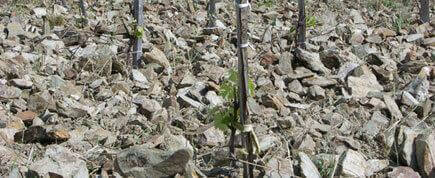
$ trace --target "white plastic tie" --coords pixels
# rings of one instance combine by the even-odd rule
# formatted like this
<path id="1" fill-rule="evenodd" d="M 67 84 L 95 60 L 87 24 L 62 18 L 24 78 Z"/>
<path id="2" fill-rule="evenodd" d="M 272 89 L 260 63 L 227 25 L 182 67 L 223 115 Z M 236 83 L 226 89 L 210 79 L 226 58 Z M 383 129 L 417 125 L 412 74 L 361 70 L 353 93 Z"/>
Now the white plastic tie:
<path id="1" fill-rule="evenodd" d="M 249 1 L 245 2 L 247 3 L 238 4 L 238 8 L 240 9 L 247 8 L 247 6 L 250 10 L 251 9 L 251 5 Z"/>
<path id="2" fill-rule="evenodd" d="M 253 129 L 253 125 L 249 124 L 245 125 L 244 126 L 243 131 L 246 132 L 251 132 L 255 129 Z"/>
<path id="3" fill-rule="evenodd" d="M 142 54 L 142 51 L 133 51 L 130 53 L 135 54 Z"/>
<path id="4" fill-rule="evenodd" d="M 245 44 L 240 44 L 240 48 L 246 48 L 250 46 L 250 44 L 248 43 L 243 43 Z"/>

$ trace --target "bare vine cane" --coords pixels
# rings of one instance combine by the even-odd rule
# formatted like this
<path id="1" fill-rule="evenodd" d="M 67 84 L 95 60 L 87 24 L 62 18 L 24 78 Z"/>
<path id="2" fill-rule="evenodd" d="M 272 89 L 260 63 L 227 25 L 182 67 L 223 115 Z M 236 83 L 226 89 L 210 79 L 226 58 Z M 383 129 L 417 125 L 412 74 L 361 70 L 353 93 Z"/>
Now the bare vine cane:
<path id="1" fill-rule="evenodd" d="M 133 4 L 134 10 L 134 14 L 137 24 L 136 22 L 135 31 L 135 43 L 134 45 L 132 55 L 133 53 L 133 68 L 139 68 L 139 67 L 141 63 L 142 49 L 142 36 L 144 35 L 143 28 L 144 21 L 143 8 L 143 0 L 134 0 L 134 6 Z"/>
<path id="2" fill-rule="evenodd" d="M 301 48 L 304 49 L 305 49 L 306 28 L 305 10 L 305 0 L 298 0 L 299 15 L 297 27 L 297 35 L 296 46 Z"/>
<path id="3" fill-rule="evenodd" d="M 248 23 L 249 12 L 251 8 L 249 0 L 236 0 L 237 18 L 237 22 L 238 56 L 238 68 L 239 86 L 238 84 L 239 96 L 240 123 L 244 126 L 251 123 L 249 116 L 247 105 L 248 87 L 248 78 L 247 74 L 248 68 L 247 47 L 249 47 L 249 42 L 248 27 L 247 23 Z M 243 131 L 243 145 L 247 150 L 248 154 L 247 159 L 248 162 L 253 162 L 254 158 L 252 142 L 251 136 L 250 132 Z M 243 178 L 254 178 L 253 172 L 254 166 L 250 164 L 243 163 Z"/>

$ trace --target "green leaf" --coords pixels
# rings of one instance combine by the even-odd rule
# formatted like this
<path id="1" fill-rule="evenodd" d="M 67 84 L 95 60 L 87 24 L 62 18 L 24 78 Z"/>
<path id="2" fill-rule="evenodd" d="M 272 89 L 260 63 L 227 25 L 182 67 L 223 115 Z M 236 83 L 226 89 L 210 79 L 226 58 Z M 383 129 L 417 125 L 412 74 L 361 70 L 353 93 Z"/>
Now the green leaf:
<path id="1" fill-rule="evenodd" d="M 317 22 L 314 16 L 310 16 L 306 19 L 306 23 L 307 27 L 310 27 L 308 28 L 313 27 L 314 28 L 317 24 Z"/>
<path id="2" fill-rule="evenodd" d="M 232 120 L 231 115 L 229 109 L 224 109 L 226 110 L 220 110 L 214 114 L 214 126 L 219 129 L 225 132 L 226 131 L 229 129 L 229 125 L 231 124 Z"/>
<path id="3" fill-rule="evenodd" d="M 224 82 L 226 83 L 223 83 L 220 87 L 219 95 L 223 97 L 226 101 L 232 101 L 232 100 L 234 96 L 234 85 L 229 82 Z"/>
<path id="4" fill-rule="evenodd" d="M 142 38 L 145 32 L 143 28 L 144 27 L 138 26 L 136 26 L 135 35 L 136 38 Z"/>
<path id="5" fill-rule="evenodd" d="M 233 83 L 235 86 L 238 82 L 238 74 L 237 76 L 238 72 L 233 69 L 230 69 L 230 74 L 229 81 Z"/>
<path id="6" fill-rule="evenodd" d="M 249 95 L 252 97 L 253 95 L 254 97 L 255 85 L 253 81 L 254 80 L 249 79 L 248 82 Z"/>

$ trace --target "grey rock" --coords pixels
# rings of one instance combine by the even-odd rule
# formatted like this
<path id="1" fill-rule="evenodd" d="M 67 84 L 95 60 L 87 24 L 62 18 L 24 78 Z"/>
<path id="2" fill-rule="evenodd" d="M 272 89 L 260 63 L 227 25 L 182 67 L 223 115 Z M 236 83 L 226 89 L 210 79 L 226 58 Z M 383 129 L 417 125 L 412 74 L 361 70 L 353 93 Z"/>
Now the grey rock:
<path id="1" fill-rule="evenodd" d="M 180 87 L 186 87 L 194 85 L 196 82 L 195 76 L 193 76 L 190 72 L 186 72 L 184 76 L 184 77 L 180 83 Z"/>
<path id="2" fill-rule="evenodd" d="M 202 138 L 204 138 L 200 141 L 201 145 L 216 146 L 217 146 L 225 141 L 225 137 L 224 133 L 220 130 L 215 128 L 216 127 L 210 127 L 210 128 L 206 130 L 202 133 Z"/>
<path id="3" fill-rule="evenodd" d="M 0 128 L 0 137 L 1 137 L 5 138 L 0 140 L 0 145 L 11 143 L 15 142 L 14 141 L 14 136 L 18 131 L 19 133 L 19 129 L 13 128 Z"/>
<path id="4" fill-rule="evenodd" d="M 360 66 L 359 68 L 361 69 L 362 75 L 358 76 L 349 76 L 348 79 L 347 83 L 351 90 L 352 97 L 360 98 L 362 97 L 366 97 L 369 92 L 379 92 L 383 90 L 383 86 L 379 84 L 375 75 L 369 70 L 367 66 Z"/>
<path id="5" fill-rule="evenodd" d="M 286 86 L 285 87 L 285 83 L 281 76 L 278 75 L 274 73 L 272 73 L 275 80 L 274 81 L 275 87 L 279 89 L 277 90 L 283 91 L 283 90 Z"/>
<path id="6" fill-rule="evenodd" d="M 291 79 L 300 79 L 314 76 L 316 74 L 314 73 L 310 70 L 306 68 L 302 67 L 297 67 L 293 72 L 293 73 L 286 75 Z"/>
<path id="7" fill-rule="evenodd" d="M 287 93 L 287 98 L 289 101 L 293 101 L 300 102 L 304 100 L 297 94 L 292 92 L 288 92 L 290 93 Z"/>
<path id="8" fill-rule="evenodd" d="M 24 59 L 29 62 L 35 62 L 39 57 L 39 55 L 31 53 L 22 52 L 21 55 L 21 57 L 22 55 Z"/>
<path id="9" fill-rule="evenodd" d="M 73 99 L 65 97 L 65 98 L 56 102 L 57 109 L 57 113 L 65 117 L 74 118 L 78 118 L 82 117 L 87 116 L 90 109 L 88 106 L 84 105 L 77 101 Z"/>
<path id="10" fill-rule="evenodd" d="M 419 101 L 412 96 L 409 92 L 405 91 L 403 91 L 402 94 L 401 100 L 403 104 L 410 106 L 414 106 L 419 104 Z"/>
<path id="11" fill-rule="evenodd" d="M 138 112 L 142 114 L 148 118 L 152 119 L 155 113 L 162 109 L 162 107 L 158 101 L 150 99 L 145 98 L 141 98 L 141 99 L 136 98 L 134 99 L 138 101 L 134 101 L 135 103 L 140 105 Z"/>
<path id="12" fill-rule="evenodd" d="M 427 46 L 431 46 L 434 47 L 435 45 L 435 37 L 430 37 L 432 38 L 425 38 L 423 42 L 423 44 Z"/>
<path id="13" fill-rule="evenodd" d="M 287 52 L 284 53 L 280 55 L 279 63 L 276 72 L 281 75 L 284 75 L 289 74 L 293 72 L 292 64 L 291 63 L 293 59 L 293 55 L 291 53 Z"/>
<path id="14" fill-rule="evenodd" d="M 296 51 L 299 58 L 300 59 L 307 63 L 309 68 L 317 72 L 319 72 L 325 74 L 329 74 L 330 72 L 330 70 L 324 66 L 320 59 L 320 57 L 318 53 L 311 52 L 298 48 L 297 51 Z"/>
<path id="15" fill-rule="evenodd" d="M 117 138 L 116 139 L 116 134 L 106 130 L 102 128 L 95 128 L 86 132 L 86 133 L 85 137 L 90 139 L 88 140 L 94 143 L 98 143 L 101 144 L 105 146 L 109 146 L 116 142 Z"/>
<path id="16" fill-rule="evenodd" d="M 21 96 L 22 92 L 19 88 L 13 87 L 2 85 L 0 85 L 0 100 L 7 99 L 16 99 L 20 97 Z"/>
<path id="17" fill-rule="evenodd" d="M 270 107 L 275 109 L 280 110 L 283 108 L 284 108 L 284 104 L 283 101 L 280 100 L 277 96 L 269 94 L 266 94 L 261 97 L 262 104 L 267 107 Z"/>
<path id="18" fill-rule="evenodd" d="M 389 122 L 387 118 L 379 111 L 375 111 L 372 115 L 371 120 L 366 123 L 365 124 L 362 129 L 361 131 L 367 138 L 371 139 L 375 137 L 380 131 L 382 128 L 386 127 Z"/>
<path id="19" fill-rule="evenodd" d="M 50 81 L 49 86 L 54 89 L 60 88 L 62 86 L 66 85 L 67 82 L 59 76 L 57 75 L 51 75 L 49 81 Z"/>
<path id="20" fill-rule="evenodd" d="M 351 11 L 350 9 L 350 13 L 349 15 L 353 18 L 353 22 L 356 24 L 360 24 L 362 23 L 364 24 L 365 22 L 360 12 L 361 11 L 355 10 L 357 9 L 352 9 Z"/>
<path id="21" fill-rule="evenodd" d="M 404 90 L 407 92 L 408 92 L 413 95 L 413 96 L 418 102 L 422 102 L 426 100 L 427 99 L 429 95 L 429 91 L 428 91 L 430 84 L 431 83 L 427 80 L 427 76 L 429 76 L 430 70 L 431 69 L 427 67 L 423 67 L 420 71 L 419 76 L 415 77 L 405 88 Z"/>
<path id="22" fill-rule="evenodd" d="M 388 109 L 392 116 L 393 117 L 398 119 L 402 119 L 403 117 L 403 116 L 398 106 L 392 97 L 386 94 L 384 94 L 383 98 L 386 105 Z"/>
<path id="23" fill-rule="evenodd" d="M 65 48 L 65 45 L 63 41 L 59 40 L 52 40 L 44 39 L 41 43 L 41 44 L 47 51 L 56 50 L 54 51 L 59 51 Z"/>
<path id="24" fill-rule="evenodd" d="M 341 162 L 338 164 L 342 166 L 340 175 L 346 177 L 366 177 L 367 168 L 368 166 L 366 161 L 361 153 L 348 149 L 347 151 L 343 152 L 341 156 L 340 157 Z"/>
<path id="25" fill-rule="evenodd" d="M 63 6 L 56 4 L 54 4 L 54 8 L 52 9 L 54 9 L 53 14 L 59 15 L 62 14 L 66 14 L 68 11 L 68 9 Z"/>
<path id="26" fill-rule="evenodd" d="M 294 176 L 293 165 L 291 160 L 289 159 L 273 157 L 267 163 L 265 177 L 270 178 L 277 178 L 290 177 Z"/>
<path id="27" fill-rule="evenodd" d="M 126 177 L 130 176 L 144 178 L 162 177 L 173 176 L 178 173 L 182 174 L 186 172 L 186 167 L 187 163 L 191 160 L 191 153 L 185 149 L 181 149 L 171 152 L 155 149 L 151 149 L 144 145 L 137 145 L 124 150 L 117 155 L 115 163 L 116 166 L 121 175 Z"/>
<path id="28" fill-rule="evenodd" d="M 272 26 L 271 26 L 267 28 L 266 28 L 263 34 L 262 42 L 265 43 L 269 43 L 272 39 Z"/>
<path id="29" fill-rule="evenodd" d="M 33 8 L 32 11 L 34 15 L 38 18 L 42 18 L 42 17 L 47 15 L 47 13 L 46 8 L 38 7 L 37 8 Z"/>
<path id="30" fill-rule="evenodd" d="M 116 94 L 122 91 L 123 92 L 126 94 L 130 94 L 131 92 L 131 85 L 130 87 L 129 83 L 122 81 L 117 81 L 119 82 L 114 82 L 111 88 L 112 92 Z"/>
<path id="31" fill-rule="evenodd" d="M 435 132 L 432 128 L 432 131 L 429 131 L 425 133 L 419 134 L 415 140 L 415 150 L 418 169 L 422 177 L 435 177 Z"/>
<path id="32" fill-rule="evenodd" d="M 44 121 L 41 121 L 43 120 L 38 117 L 36 117 L 36 118 L 32 120 L 32 126 L 40 126 L 44 125 Z"/>
<path id="33" fill-rule="evenodd" d="M 302 109 L 307 109 L 312 105 L 308 104 L 293 103 L 288 103 L 284 106 L 295 108 Z"/>
<path id="34" fill-rule="evenodd" d="M 30 97 L 27 103 L 27 108 L 35 112 L 41 112 L 47 109 L 51 109 L 53 110 L 56 108 L 54 99 L 53 98 L 49 91 L 45 90 L 46 91 L 39 92 L 32 95 Z"/>
<path id="35" fill-rule="evenodd" d="M 348 147 L 355 150 L 359 150 L 361 149 L 361 145 L 359 141 L 354 139 L 353 138 L 353 137 L 336 136 L 335 138 L 340 141 L 346 144 L 346 147 Z"/>
<path id="36" fill-rule="evenodd" d="M 99 101 L 103 101 L 107 99 L 108 99 L 113 96 L 113 92 L 111 90 L 107 89 L 101 89 L 103 90 L 99 90 L 101 91 L 96 94 L 98 95 L 95 95 L 95 99 L 97 99 Z"/>
<path id="37" fill-rule="evenodd" d="M 29 171 L 30 171 L 38 176 L 44 177 L 49 175 L 49 172 L 54 173 L 63 177 L 71 177 L 75 178 L 88 177 L 89 173 L 86 164 L 86 162 L 77 157 L 77 156 L 66 148 L 58 145 L 54 145 L 52 146 L 48 146 L 43 159 L 39 160 L 35 162 L 29 166 Z"/>
<path id="38" fill-rule="evenodd" d="M 304 95 L 305 93 L 304 87 L 302 85 L 299 81 L 299 80 L 296 79 L 294 80 L 288 84 L 288 88 L 290 92 L 291 91 L 300 95 Z"/>
<path id="39" fill-rule="evenodd" d="M 180 149 L 185 149 L 189 151 L 189 152 L 193 154 L 193 148 L 189 141 L 183 136 L 181 135 L 174 135 L 168 132 L 165 132 L 164 135 L 164 141 L 161 146 L 167 149 L 164 149 L 170 152 L 174 152 Z"/>
<path id="40" fill-rule="evenodd" d="M 266 135 L 262 136 L 259 136 L 258 141 L 259 139 L 259 143 L 260 151 L 262 152 L 266 151 L 276 145 L 280 140 L 276 136 L 270 135 Z"/>
<path id="41" fill-rule="evenodd" d="M 312 98 L 316 100 L 324 99 L 325 97 L 325 89 L 324 89 L 321 87 L 317 85 L 316 85 L 309 87 L 309 93 Z"/>
<path id="42" fill-rule="evenodd" d="M 316 145 L 316 144 L 313 139 L 309 134 L 306 134 L 299 142 L 298 144 L 297 142 L 296 148 L 297 146 L 298 150 L 302 150 L 312 153 L 314 153 Z"/>
<path id="43" fill-rule="evenodd" d="M 358 63 L 352 62 L 347 62 L 349 63 L 342 64 L 340 67 L 338 72 L 336 76 L 338 76 L 336 77 L 342 81 L 345 81 L 345 78 L 356 68 L 360 66 Z"/>
<path id="44" fill-rule="evenodd" d="M 259 87 L 271 85 L 273 85 L 273 82 L 267 77 L 262 76 L 258 78 L 256 82 L 256 85 Z"/>
<path id="45" fill-rule="evenodd" d="M 374 97 L 370 99 L 368 103 L 371 106 L 377 109 L 382 109 L 386 108 L 386 106 L 384 102 L 380 99 Z"/>
<path id="46" fill-rule="evenodd" d="M 367 161 L 367 176 L 372 176 L 372 175 L 385 169 L 389 166 L 389 160 L 385 159 L 381 160 L 377 159 L 372 159 Z"/>
<path id="47" fill-rule="evenodd" d="M 94 89 L 98 88 L 99 87 L 104 83 L 108 83 L 104 80 L 106 79 L 98 79 L 94 81 L 88 86 Z"/>
<path id="48" fill-rule="evenodd" d="M 414 142 L 419 133 L 415 130 L 412 129 L 408 127 L 403 126 L 398 128 L 397 127 L 396 132 L 395 143 L 398 149 L 398 151 L 397 155 L 399 156 L 399 161 L 404 165 L 409 166 L 413 168 L 417 168 L 417 164 L 415 152 L 415 147 Z M 394 151 L 396 150 L 391 150 L 395 155 Z"/>
<path id="49" fill-rule="evenodd" d="M 362 31 L 358 29 L 359 30 L 355 30 L 352 34 L 349 40 L 349 42 L 353 45 L 357 45 L 362 43 L 365 39 Z"/>
<path id="50" fill-rule="evenodd" d="M 147 78 L 144 76 L 142 72 L 136 69 L 133 69 L 132 72 L 132 76 L 133 80 L 138 82 L 147 84 L 148 82 Z"/>
<path id="51" fill-rule="evenodd" d="M 6 27 L 6 28 L 8 31 L 8 38 L 15 37 L 19 35 L 21 35 L 25 34 L 25 32 L 21 24 L 17 22 L 13 22 L 9 23 Z"/>
<path id="52" fill-rule="evenodd" d="M 378 44 L 382 43 L 382 39 L 379 35 L 373 34 L 371 35 L 367 38 L 366 39 L 367 42 L 372 43 Z"/>
<path id="53" fill-rule="evenodd" d="M 424 37 L 424 35 L 422 34 L 412 34 L 405 36 L 406 41 L 409 42 L 413 42 L 418 40 L 422 40 Z"/>
<path id="54" fill-rule="evenodd" d="M 411 168 L 410 167 L 400 166 L 399 167 L 395 167 L 391 172 L 388 172 L 387 177 L 390 178 L 420 178 L 421 176 Z"/>
<path id="55" fill-rule="evenodd" d="M 155 47 L 154 46 L 150 52 L 145 52 L 144 55 L 144 60 L 148 61 L 147 62 L 159 64 L 161 66 L 167 69 L 170 74 L 172 71 L 169 60 L 167 58 L 165 54 L 159 49 Z"/>
<path id="56" fill-rule="evenodd" d="M 11 80 L 14 85 L 20 88 L 25 89 L 31 88 L 33 86 L 33 82 L 29 81 L 25 79 L 13 79 Z"/>
<path id="57" fill-rule="evenodd" d="M 10 171 L 10 167 L 11 168 L 16 166 L 16 163 L 21 164 L 24 162 L 17 158 L 17 156 L 24 156 L 24 154 L 17 152 L 17 151 L 10 148 L 1 144 L 0 145 L 0 157 L 3 159 L 0 159 L 0 165 L 4 166 L 8 166 L 8 170 L 7 168 L 6 171 Z M 0 170 L 4 170 L 6 169 L 2 169 Z M 17 177 L 13 177 L 11 178 L 15 178 Z M 3 172 L 6 173 L 8 172 Z M 10 173 L 13 174 L 15 173 Z"/>
<path id="58" fill-rule="evenodd" d="M 261 115 L 262 113 L 263 107 L 259 104 L 258 104 L 256 100 L 250 97 L 247 100 L 248 109 L 250 113 L 257 115 Z"/>
<path id="59" fill-rule="evenodd" d="M 307 85 L 305 86 L 310 86 L 317 85 L 321 87 L 326 87 L 336 85 L 338 83 L 335 79 L 331 79 L 320 76 L 314 76 L 312 77 L 306 78 L 302 80 L 302 84 Z"/>
<path id="60" fill-rule="evenodd" d="M 300 161 L 301 174 L 303 177 L 310 178 L 321 178 L 321 176 L 317 168 L 313 162 L 311 160 L 305 153 L 301 152 L 298 153 L 298 154 Z"/>
<path id="61" fill-rule="evenodd" d="M 177 95 L 177 99 L 180 104 L 180 105 L 185 106 L 191 106 L 197 108 L 201 108 L 205 107 L 205 105 L 189 96 L 188 96 L 190 88 L 181 88 L 183 89 L 179 89 Z"/>
<path id="62" fill-rule="evenodd" d="M 9 172 L 8 178 L 24 178 L 24 175 L 23 177 L 19 169 L 20 168 L 15 167 L 15 169 L 14 167 L 10 173 Z"/>
<path id="63" fill-rule="evenodd" d="M 221 106 L 222 106 L 224 102 L 224 99 L 220 96 L 217 95 L 215 91 L 208 91 L 205 97 L 210 105 L 212 106 L 210 107 Z"/>

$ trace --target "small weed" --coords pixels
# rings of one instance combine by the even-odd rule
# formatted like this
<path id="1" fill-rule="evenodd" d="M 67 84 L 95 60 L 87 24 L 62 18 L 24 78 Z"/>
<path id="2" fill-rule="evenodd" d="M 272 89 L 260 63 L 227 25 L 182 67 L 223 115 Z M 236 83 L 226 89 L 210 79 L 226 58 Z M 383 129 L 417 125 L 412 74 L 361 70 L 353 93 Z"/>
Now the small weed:
<path id="1" fill-rule="evenodd" d="M 314 163 L 318 169 L 320 173 L 321 177 L 331 177 L 331 174 L 333 174 L 334 168 L 334 161 L 332 161 L 333 159 L 330 161 L 326 161 L 321 159 L 317 159 L 319 160 L 314 161 Z"/>
<path id="2" fill-rule="evenodd" d="M 264 6 L 268 8 L 269 8 L 273 7 L 276 3 L 275 0 L 263 0 L 258 2 L 257 1 L 258 6 Z"/>
<path id="3" fill-rule="evenodd" d="M 308 18 L 306 18 L 306 27 L 309 28 L 314 28 L 318 25 L 318 21 L 316 20 L 315 16 L 308 16 Z"/>
<path id="4" fill-rule="evenodd" d="M 398 32 L 400 31 L 400 30 L 409 26 L 409 22 L 402 16 L 404 15 L 399 14 L 393 17 L 393 26 L 397 33 Z"/>
<path id="5" fill-rule="evenodd" d="M 398 7 L 398 5 L 395 1 L 391 0 L 383 0 L 382 3 L 385 7 L 392 9 L 397 9 Z"/>
<path id="6" fill-rule="evenodd" d="M 65 20 L 63 16 L 59 15 L 55 15 L 57 16 L 49 16 L 48 19 L 50 26 L 51 27 L 57 26 L 61 26 L 65 24 Z"/>
<path id="7" fill-rule="evenodd" d="M 377 11 L 381 9 L 381 6 L 383 6 L 390 9 L 394 10 L 399 8 L 401 5 L 401 4 L 393 0 L 369 0 L 368 2 L 367 0 L 367 5 L 369 8 Z M 405 1 L 404 0 L 404 5 L 407 5 L 409 0 L 407 0 L 407 1 Z"/>

